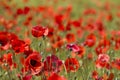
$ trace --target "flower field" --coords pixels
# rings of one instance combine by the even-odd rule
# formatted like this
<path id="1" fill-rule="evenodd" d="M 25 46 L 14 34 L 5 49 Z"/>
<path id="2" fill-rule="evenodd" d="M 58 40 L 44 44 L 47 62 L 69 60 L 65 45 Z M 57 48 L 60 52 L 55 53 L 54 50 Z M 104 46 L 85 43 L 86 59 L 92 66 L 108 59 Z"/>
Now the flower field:
<path id="1" fill-rule="evenodd" d="M 120 80 L 120 0 L 0 0 L 0 80 Z"/>

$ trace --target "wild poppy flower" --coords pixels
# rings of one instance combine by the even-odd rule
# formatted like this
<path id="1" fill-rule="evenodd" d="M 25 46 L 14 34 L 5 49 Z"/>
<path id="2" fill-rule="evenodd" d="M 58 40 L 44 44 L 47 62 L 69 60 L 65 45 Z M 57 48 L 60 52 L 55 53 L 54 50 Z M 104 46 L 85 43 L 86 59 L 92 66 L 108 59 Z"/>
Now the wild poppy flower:
<path id="1" fill-rule="evenodd" d="M 80 27 L 81 26 L 81 22 L 76 20 L 77 21 L 73 21 L 72 24 L 76 27 Z"/>
<path id="2" fill-rule="evenodd" d="M 112 62 L 112 66 L 119 70 L 120 70 L 120 58 L 116 58 L 118 59 L 114 59 L 116 60 Z"/>
<path id="3" fill-rule="evenodd" d="M 85 52 L 85 48 L 82 46 L 81 46 L 74 44 L 68 44 L 67 47 L 69 50 L 72 50 L 72 54 L 75 55 L 79 56 L 80 58 L 83 57 L 83 56 Z"/>
<path id="4" fill-rule="evenodd" d="M 28 14 L 30 10 L 30 8 L 26 6 L 23 11 L 24 14 Z"/>
<path id="5" fill-rule="evenodd" d="M 85 53 L 85 49 L 84 46 L 79 46 L 79 51 L 77 53 L 77 57 L 78 55 L 81 59 L 83 57 Z"/>
<path id="6" fill-rule="evenodd" d="M 90 22 L 92 21 L 90 18 L 90 20 L 86 26 L 85 25 L 85 29 L 89 31 L 90 32 L 96 31 L 95 30 L 96 28 L 94 24 Z"/>
<path id="7" fill-rule="evenodd" d="M 74 44 L 67 44 L 67 49 L 68 49 L 74 52 L 78 52 L 80 49 L 78 45 Z"/>
<path id="8" fill-rule="evenodd" d="M 0 43 L 1 49 L 6 50 L 9 48 L 10 44 L 10 43 L 13 39 L 17 39 L 18 38 L 14 33 L 4 32 L 0 32 Z"/>
<path id="9" fill-rule="evenodd" d="M 91 60 L 93 59 L 93 54 L 91 53 L 90 52 L 87 56 L 88 59 Z"/>
<path id="10" fill-rule="evenodd" d="M 77 35 L 78 38 L 82 38 L 84 33 L 84 30 L 83 29 L 79 29 L 76 31 Z"/>
<path id="11" fill-rule="evenodd" d="M 62 62 L 57 56 L 53 55 L 49 56 L 47 56 L 46 60 L 44 62 L 44 70 L 49 72 L 50 71 L 55 72 L 59 72 L 60 70 L 61 65 L 62 67 Z"/>
<path id="12" fill-rule="evenodd" d="M 114 74 L 112 73 L 111 72 L 107 80 L 113 80 L 114 78 Z"/>
<path id="13" fill-rule="evenodd" d="M 76 72 L 78 70 L 80 65 L 79 66 L 79 61 L 75 58 L 67 58 L 65 61 L 65 65 L 67 72 Z"/>
<path id="14" fill-rule="evenodd" d="M 54 28 L 49 27 L 48 30 L 49 28 L 48 37 L 52 37 L 54 34 Z"/>
<path id="15" fill-rule="evenodd" d="M 26 75 L 21 79 L 24 80 L 31 80 L 32 79 L 32 75 Z"/>
<path id="16" fill-rule="evenodd" d="M 85 41 L 85 45 L 89 46 L 90 47 L 94 46 L 96 41 L 96 36 L 95 35 L 91 33 L 91 34 L 88 35 Z"/>
<path id="17" fill-rule="evenodd" d="M 42 26 L 36 25 L 38 26 L 34 26 L 32 29 L 32 35 L 35 37 L 47 36 L 48 34 L 48 28 Z"/>
<path id="18" fill-rule="evenodd" d="M 87 9 L 84 11 L 84 15 L 91 15 L 89 14 L 95 15 L 96 14 L 96 10 L 94 9 Z"/>
<path id="19" fill-rule="evenodd" d="M 66 35 L 66 39 L 68 43 L 71 43 L 76 41 L 76 38 L 74 34 L 73 33 L 69 33 Z"/>
<path id="20" fill-rule="evenodd" d="M 98 72 L 97 71 L 93 71 L 92 74 L 92 78 L 97 79 L 98 77 Z"/>
<path id="21" fill-rule="evenodd" d="M 94 25 L 95 25 L 95 26 L 99 32 L 101 32 L 105 30 L 104 28 L 105 28 L 103 23 L 102 20 L 97 20 Z M 102 35 L 101 34 L 101 36 L 102 36 Z"/>
<path id="22" fill-rule="evenodd" d="M 94 80 L 104 80 L 104 78 L 102 77 L 98 77 L 98 78 Z"/>
<path id="23" fill-rule="evenodd" d="M 106 52 L 109 48 L 111 43 L 110 42 L 110 41 L 106 39 L 102 39 L 99 43 L 97 47 L 95 48 L 97 55 L 101 54 L 102 53 L 106 53 Z"/>
<path id="24" fill-rule="evenodd" d="M 113 19 L 113 18 L 112 14 L 108 14 L 106 17 L 107 22 L 108 21 L 112 21 Z"/>
<path id="25" fill-rule="evenodd" d="M 12 33 L 9 32 L 7 35 L 10 41 L 10 42 L 15 39 L 18 39 L 18 36 L 16 34 Z"/>
<path id="26" fill-rule="evenodd" d="M 17 9 L 17 13 L 16 11 L 17 15 L 22 15 L 23 14 L 23 10 L 21 8 Z"/>
<path id="27" fill-rule="evenodd" d="M 55 16 L 55 22 L 59 25 L 61 25 L 63 20 L 63 15 L 61 14 L 59 14 Z"/>
<path id="28" fill-rule="evenodd" d="M 11 45 L 12 45 L 12 49 L 17 53 L 24 52 L 25 50 L 26 45 L 24 41 L 22 40 L 14 39 L 16 40 L 12 40 Z"/>
<path id="29" fill-rule="evenodd" d="M 68 80 L 62 76 L 60 76 L 56 73 L 52 73 L 48 79 L 49 80 Z"/>
<path id="30" fill-rule="evenodd" d="M 99 68 L 101 68 L 106 67 L 110 59 L 109 55 L 105 54 L 99 54 L 97 59 L 95 63 L 96 63 L 96 67 Z"/>
<path id="31" fill-rule="evenodd" d="M 115 48 L 116 50 L 120 49 L 120 38 L 119 38 L 115 40 Z"/>
<path id="32" fill-rule="evenodd" d="M 13 61 L 13 57 L 12 53 L 7 53 L 9 54 L 4 54 L 3 57 L 3 62 L 5 62 L 9 65 L 10 69 L 11 71 L 14 66 L 15 64 Z"/>
<path id="33" fill-rule="evenodd" d="M 42 57 L 41 56 L 38 52 L 34 52 L 28 56 L 25 60 L 25 67 L 29 69 L 27 70 L 30 70 L 32 75 L 34 75 L 40 73 L 43 67 L 43 63 L 41 61 Z"/>
<path id="34" fill-rule="evenodd" d="M 61 25 L 58 25 L 58 30 L 63 31 L 65 30 L 65 28 L 63 24 L 59 24 Z"/>
<path id="35" fill-rule="evenodd" d="M 71 23 L 72 22 L 68 21 L 66 27 L 66 31 L 70 31 L 71 29 Z"/>

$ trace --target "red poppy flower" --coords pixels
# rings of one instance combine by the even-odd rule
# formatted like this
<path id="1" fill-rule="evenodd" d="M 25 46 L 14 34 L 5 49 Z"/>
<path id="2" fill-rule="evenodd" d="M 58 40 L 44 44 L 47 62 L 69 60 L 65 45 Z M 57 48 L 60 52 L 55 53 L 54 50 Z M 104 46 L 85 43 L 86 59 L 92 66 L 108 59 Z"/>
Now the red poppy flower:
<path id="1" fill-rule="evenodd" d="M 95 35 L 91 33 L 91 34 L 88 35 L 86 39 L 85 44 L 86 45 L 90 47 L 94 46 L 96 41 L 96 36 Z"/>
<path id="2" fill-rule="evenodd" d="M 93 71 L 92 74 L 92 78 L 97 79 L 98 77 L 98 72 L 97 71 Z"/>
<path id="3" fill-rule="evenodd" d="M 112 21 L 113 19 L 113 18 L 112 14 L 108 14 L 106 17 L 107 22 L 108 21 Z"/>
<path id="4" fill-rule="evenodd" d="M 112 66 L 119 70 L 120 70 L 120 58 L 117 58 L 116 60 L 112 62 Z"/>
<path id="5" fill-rule="evenodd" d="M 73 55 L 75 55 L 76 57 L 76 55 L 80 57 L 80 58 L 83 57 L 83 56 L 85 52 L 85 48 L 82 46 L 81 46 L 74 44 L 68 44 L 67 47 L 68 49 L 73 51 L 72 54 Z"/>
<path id="6" fill-rule="evenodd" d="M 21 8 L 17 9 L 17 13 L 16 11 L 17 15 L 19 15 L 23 14 L 23 10 Z"/>
<path id="7" fill-rule="evenodd" d="M 115 40 L 115 48 L 116 50 L 120 49 L 120 38 L 119 38 Z"/>
<path id="8" fill-rule="evenodd" d="M 77 21 L 73 21 L 72 23 L 76 28 L 81 26 L 81 22 L 76 20 Z"/>
<path id="9" fill-rule="evenodd" d="M 84 15 L 88 15 L 92 14 L 95 15 L 96 14 L 96 10 L 94 9 L 87 9 L 84 11 Z"/>
<path id="10" fill-rule="evenodd" d="M 99 68 L 106 67 L 109 61 L 110 57 L 106 54 L 99 54 L 97 59 L 96 62 L 96 67 Z"/>
<path id="11" fill-rule="evenodd" d="M 35 37 L 47 36 L 48 34 L 48 28 L 41 26 L 34 26 L 32 29 L 32 35 Z"/>
<path id="12" fill-rule="evenodd" d="M 73 72 L 76 72 L 78 70 L 80 65 L 79 64 L 78 60 L 75 58 L 67 58 L 65 61 L 65 65 L 67 72 L 71 72 L 69 71 Z"/>
<path id="13" fill-rule="evenodd" d="M 4 54 L 3 57 L 3 61 L 4 61 L 9 65 L 10 69 L 11 71 L 14 65 L 13 60 L 13 58 L 12 60 L 13 56 L 12 53 L 7 53 L 9 54 Z"/>
<path id="14" fill-rule="evenodd" d="M 62 62 L 57 56 L 53 55 L 51 56 L 47 56 L 46 60 L 44 62 L 44 70 L 46 71 L 59 72 L 60 70 L 61 65 L 62 67 Z"/>
<path id="15" fill-rule="evenodd" d="M 87 56 L 88 59 L 91 60 L 93 59 L 93 54 L 91 53 L 90 52 Z"/>
<path id="16" fill-rule="evenodd" d="M 27 75 L 23 77 L 22 80 L 31 80 L 32 78 L 32 76 L 31 75 Z"/>
<path id="17" fill-rule="evenodd" d="M 10 41 L 10 42 L 15 39 L 18 39 L 18 36 L 16 34 L 12 33 L 8 33 L 7 35 Z"/>
<path id="18" fill-rule="evenodd" d="M 102 77 L 98 77 L 100 78 L 94 79 L 97 80 L 106 80 Z"/>
<path id="19" fill-rule="evenodd" d="M 97 47 L 95 48 L 97 55 L 101 54 L 102 53 L 106 53 L 106 52 L 109 48 L 111 43 L 110 42 L 110 41 L 106 39 L 102 39 L 99 43 Z"/>
<path id="20" fill-rule="evenodd" d="M 51 37 L 55 34 L 53 34 L 54 32 L 54 28 L 49 28 L 48 37 Z"/>
<path id="21" fill-rule="evenodd" d="M 55 17 L 55 22 L 59 25 L 61 25 L 63 20 L 63 15 L 61 14 L 57 15 Z"/>
<path id="22" fill-rule="evenodd" d="M 70 31 L 71 29 L 71 22 L 69 20 L 66 26 L 66 31 Z"/>
<path id="23" fill-rule="evenodd" d="M 90 32 L 92 32 L 96 30 L 96 28 L 94 24 L 90 22 L 92 21 L 90 17 L 90 19 L 88 23 L 85 28 L 87 30 Z"/>
<path id="24" fill-rule="evenodd" d="M 63 24 L 59 24 L 61 25 L 58 25 L 58 30 L 63 31 L 65 30 L 65 28 Z"/>
<path id="25" fill-rule="evenodd" d="M 76 41 L 75 35 L 71 33 L 69 33 L 66 35 L 66 39 L 68 43 L 71 43 Z"/>
<path id="26" fill-rule="evenodd" d="M 78 38 L 82 38 L 84 33 L 84 30 L 82 29 L 77 29 L 76 33 Z"/>
<path id="27" fill-rule="evenodd" d="M 40 54 L 38 52 L 34 52 L 28 56 L 25 60 L 25 67 L 29 69 L 27 70 L 30 70 L 32 75 L 34 75 L 40 73 L 43 67 L 43 63 L 41 62 L 41 58 L 42 58 Z"/>
<path id="28" fill-rule="evenodd" d="M 29 7 L 25 7 L 23 11 L 24 14 L 28 14 L 30 10 L 30 8 Z"/>
<path id="29" fill-rule="evenodd" d="M 6 50 L 9 48 L 10 44 L 10 43 L 13 39 L 17 39 L 17 37 L 14 33 L 4 32 L 0 32 L 0 41 L 1 49 Z"/>
<path id="30" fill-rule="evenodd" d="M 68 44 L 67 47 L 67 49 L 72 50 L 74 52 L 78 52 L 80 49 L 78 45 L 74 44 Z"/>
<path id="31" fill-rule="evenodd" d="M 49 80 L 67 80 L 67 79 L 63 77 L 58 75 L 57 73 L 53 73 L 53 75 L 52 73 L 48 79 Z"/>
<path id="32" fill-rule="evenodd" d="M 85 49 L 84 46 L 79 46 L 79 52 L 78 50 L 77 54 L 81 59 L 85 53 Z"/>
<path id="33" fill-rule="evenodd" d="M 95 26 L 99 32 L 105 31 L 104 30 L 104 25 L 102 21 L 103 20 L 97 20 L 95 24 Z M 102 36 L 102 35 L 101 34 L 101 36 Z"/>
<path id="34" fill-rule="evenodd" d="M 24 52 L 25 50 L 26 45 L 24 41 L 16 39 L 14 40 L 12 40 L 11 45 L 12 45 L 12 49 L 17 53 Z"/>
<path id="35" fill-rule="evenodd" d="M 114 74 L 112 73 L 111 72 L 107 80 L 114 80 Z"/>

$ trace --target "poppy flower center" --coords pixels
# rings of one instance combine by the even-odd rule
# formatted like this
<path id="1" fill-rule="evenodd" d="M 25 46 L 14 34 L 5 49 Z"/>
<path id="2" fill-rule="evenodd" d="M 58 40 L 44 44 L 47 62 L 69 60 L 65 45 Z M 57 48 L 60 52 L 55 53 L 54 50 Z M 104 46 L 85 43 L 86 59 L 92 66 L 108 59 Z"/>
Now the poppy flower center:
<path id="1" fill-rule="evenodd" d="M 37 61 L 32 59 L 31 58 L 30 63 L 33 67 L 34 66 L 36 65 Z"/>

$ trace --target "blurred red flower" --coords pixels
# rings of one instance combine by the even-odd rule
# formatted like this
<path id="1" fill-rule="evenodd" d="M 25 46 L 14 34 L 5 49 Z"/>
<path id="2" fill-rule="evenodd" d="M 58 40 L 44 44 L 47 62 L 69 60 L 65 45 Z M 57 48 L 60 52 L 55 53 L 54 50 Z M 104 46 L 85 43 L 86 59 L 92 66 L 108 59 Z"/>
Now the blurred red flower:
<path id="1" fill-rule="evenodd" d="M 49 72 L 50 71 L 55 72 L 59 72 L 60 70 L 61 65 L 62 67 L 62 62 L 57 56 L 53 55 L 49 56 L 47 56 L 45 61 L 44 62 L 44 70 Z"/>
<path id="2" fill-rule="evenodd" d="M 80 49 L 78 45 L 76 44 L 67 44 L 67 49 L 68 49 L 74 52 L 78 52 Z"/>
<path id="3" fill-rule="evenodd" d="M 3 63 L 6 62 L 10 68 L 11 71 L 14 65 L 13 60 L 13 58 L 12 60 L 13 56 L 12 53 L 7 53 L 9 54 L 4 54 L 3 57 Z"/>
<path id="4" fill-rule="evenodd" d="M 111 44 L 111 42 L 110 41 L 106 39 L 102 39 L 102 41 L 101 39 L 97 47 L 95 48 L 97 55 L 104 53 L 106 53 L 106 52 L 109 48 Z"/>
<path id="5" fill-rule="evenodd" d="M 94 46 L 96 42 L 96 36 L 92 33 L 88 35 L 85 41 L 85 45 L 89 46 L 90 47 Z"/>
<path id="6" fill-rule="evenodd" d="M 47 36 L 48 34 L 48 28 L 42 26 L 36 25 L 38 26 L 34 26 L 32 29 L 32 35 L 35 37 Z"/>
<path id="7" fill-rule="evenodd" d="M 112 66 L 119 70 L 120 70 L 120 58 L 116 58 L 118 59 L 114 59 L 116 60 L 112 62 Z"/>
<path id="8" fill-rule="evenodd" d="M 109 55 L 105 54 L 99 54 L 97 59 L 95 63 L 96 63 L 96 67 L 99 68 L 101 68 L 106 67 L 109 62 L 110 58 Z"/>
<path id="9" fill-rule="evenodd" d="M 67 58 L 65 61 L 65 65 L 67 72 L 71 72 L 69 71 L 73 72 L 76 72 L 78 70 L 80 65 L 79 64 L 78 60 L 75 58 Z"/>
<path id="10" fill-rule="evenodd" d="M 84 46 L 79 46 L 79 52 L 78 50 L 77 54 L 81 59 L 83 57 L 85 53 L 85 49 Z"/>
<path id="11" fill-rule="evenodd" d="M 30 70 L 32 75 L 34 75 L 40 73 L 43 67 L 43 63 L 41 61 L 42 57 L 38 52 L 34 52 L 28 56 L 25 60 L 25 67 L 29 69 L 27 70 Z"/>
<path id="12" fill-rule="evenodd" d="M 74 34 L 73 33 L 69 33 L 66 35 L 66 39 L 68 43 L 71 43 L 76 41 L 76 38 Z"/>
<path id="13" fill-rule="evenodd" d="M 18 38 L 14 33 L 4 32 L 0 32 L 0 43 L 1 49 L 6 50 L 8 49 L 11 43 L 11 41 L 15 40 L 13 39 L 18 39 Z"/>
<path id="14" fill-rule="evenodd" d="M 26 45 L 24 41 L 22 40 L 14 39 L 16 40 L 12 40 L 11 45 L 12 45 L 12 49 L 17 53 L 20 53 L 25 51 L 25 49 Z"/>
<path id="15" fill-rule="evenodd" d="M 98 72 L 97 71 L 93 71 L 92 74 L 92 78 L 97 79 L 98 77 Z"/>
<path id="16" fill-rule="evenodd" d="M 58 75 L 57 73 L 53 73 L 53 75 L 52 73 L 48 79 L 49 80 L 67 80 L 67 79 L 63 77 Z"/>
<path id="17" fill-rule="evenodd" d="M 31 80 L 32 78 L 32 76 L 31 75 L 27 75 L 23 77 L 22 80 Z"/>

